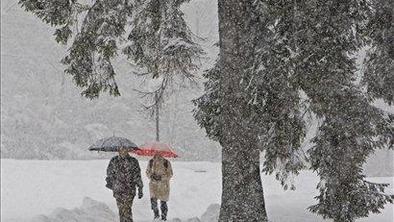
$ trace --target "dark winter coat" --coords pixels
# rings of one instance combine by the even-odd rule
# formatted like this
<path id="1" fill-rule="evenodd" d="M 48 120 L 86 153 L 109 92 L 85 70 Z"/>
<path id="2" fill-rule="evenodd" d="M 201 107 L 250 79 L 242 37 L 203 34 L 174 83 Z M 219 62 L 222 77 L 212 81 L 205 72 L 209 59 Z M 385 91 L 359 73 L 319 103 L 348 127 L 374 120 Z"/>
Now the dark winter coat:
<path id="1" fill-rule="evenodd" d="M 114 156 L 111 160 L 108 166 L 107 171 L 107 176 L 106 180 L 107 184 L 106 186 L 113 191 L 114 198 L 117 198 L 123 196 L 128 196 L 130 195 L 135 196 L 136 192 L 136 187 L 142 190 L 143 184 L 141 178 L 141 172 L 138 160 L 130 156 L 124 157 L 118 156 Z"/>

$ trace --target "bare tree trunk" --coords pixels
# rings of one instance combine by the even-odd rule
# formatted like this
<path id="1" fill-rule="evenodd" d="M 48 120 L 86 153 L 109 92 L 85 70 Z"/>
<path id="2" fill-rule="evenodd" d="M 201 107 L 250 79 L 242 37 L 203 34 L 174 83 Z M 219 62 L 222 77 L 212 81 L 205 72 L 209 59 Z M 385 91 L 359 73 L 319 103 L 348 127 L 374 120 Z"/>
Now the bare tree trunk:
<path id="1" fill-rule="evenodd" d="M 253 10 L 252 1 L 248 0 L 218 0 L 219 18 L 220 56 L 219 64 L 220 72 L 220 87 L 222 102 L 221 121 L 223 125 L 223 137 L 220 141 L 222 147 L 222 199 L 219 222 L 245 221 L 250 222 L 254 221 L 259 222 L 268 222 L 265 206 L 263 190 L 260 173 L 260 152 L 256 147 L 256 136 L 254 132 L 242 123 L 245 114 L 243 112 L 243 93 L 246 91 L 240 86 L 242 81 L 243 74 L 250 68 L 253 61 L 254 50 L 253 22 L 251 18 L 252 8 Z"/>
<path id="2" fill-rule="evenodd" d="M 160 141 L 160 130 L 159 126 L 160 127 L 159 123 L 160 119 L 160 114 L 159 112 L 160 108 L 158 92 L 156 92 L 155 95 L 155 114 L 156 130 L 156 140 L 157 142 Z"/>

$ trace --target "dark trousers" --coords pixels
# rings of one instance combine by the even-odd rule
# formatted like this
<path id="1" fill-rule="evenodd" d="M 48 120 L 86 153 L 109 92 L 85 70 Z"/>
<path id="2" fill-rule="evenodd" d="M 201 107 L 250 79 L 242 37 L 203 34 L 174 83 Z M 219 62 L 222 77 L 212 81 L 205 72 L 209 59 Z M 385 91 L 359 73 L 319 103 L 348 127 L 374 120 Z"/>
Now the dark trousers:
<path id="1" fill-rule="evenodd" d="M 167 215 L 168 209 L 167 202 L 165 201 L 160 201 L 160 207 L 162 218 L 164 221 L 167 217 Z M 158 200 L 155 198 L 151 198 L 151 207 L 154 213 L 155 217 L 155 218 L 159 218 Z"/>
<path id="2" fill-rule="evenodd" d="M 128 195 L 129 196 L 124 196 L 116 198 L 117 205 L 119 210 L 119 214 L 120 222 L 133 222 L 132 213 L 132 207 L 134 196 Z"/>

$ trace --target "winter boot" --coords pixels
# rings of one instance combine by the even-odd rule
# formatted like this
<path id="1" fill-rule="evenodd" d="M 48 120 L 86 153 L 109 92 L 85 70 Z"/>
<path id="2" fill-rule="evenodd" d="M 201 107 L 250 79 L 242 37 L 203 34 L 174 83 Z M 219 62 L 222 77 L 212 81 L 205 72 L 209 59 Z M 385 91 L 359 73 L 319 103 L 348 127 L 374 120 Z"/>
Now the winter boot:
<path id="1" fill-rule="evenodd" d="M 160 215 L 159 216 L 159 211 L 158 210 L 154 210 L 154 220 L 159 219 Z"/>

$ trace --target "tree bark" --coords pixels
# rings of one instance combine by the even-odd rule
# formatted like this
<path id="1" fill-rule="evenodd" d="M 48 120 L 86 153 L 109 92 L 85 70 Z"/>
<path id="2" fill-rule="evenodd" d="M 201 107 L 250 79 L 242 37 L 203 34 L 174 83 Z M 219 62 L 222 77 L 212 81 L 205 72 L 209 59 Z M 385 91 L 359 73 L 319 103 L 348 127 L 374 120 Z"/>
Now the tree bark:
<path id="1" fill-rule="evenodd" d="M 160 110 L 159 97 L 157 91 L 155 94 L 155 115 L 156 131 L 156 141 L 159 142 L 160 140 L 160 127 L 159 123 L 160 121 L 160 117 L 159 108 Z"/>
<path id="2" fill-rule="evenodd" d="M 262 222 L 268 221 L 265 206 L 263 190 L 260 173 L 260 151 L 257 149 L 256 140 L 257 135 L 242 121 L 245 116 L 243 107 L 245 103 L 243 94 L 245 91 L 240 84 L 244 75 L 253 63 L 255 38 L 252 17 L 253 6 L 251 0 L 218 0 L 220 53 L 219 57 L 220 79 L 220 91 L 222 102 L 220 122 L 223 124 L 223 130 L 222 137 L 219 142 L 222 144 L 222 199 L 219 222 L 251 221 Z"/>
<path id="3" fill-rule="evenodd" d="M 230 145 L 223 148 L 222 153 L 222 184 L 222 200 L 219 219 L 219 222 L 245 221 L 250 222 L 254 221 L 259 222 L 268 222 L 265 207 L 263 189 L 261 181 L 259 160 L 260 158 L 258 150 L 247 150 L 243 147 L 235 147 Z"/>

